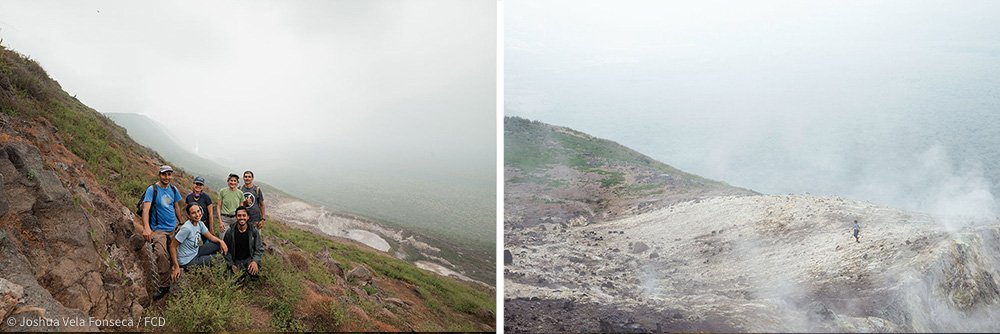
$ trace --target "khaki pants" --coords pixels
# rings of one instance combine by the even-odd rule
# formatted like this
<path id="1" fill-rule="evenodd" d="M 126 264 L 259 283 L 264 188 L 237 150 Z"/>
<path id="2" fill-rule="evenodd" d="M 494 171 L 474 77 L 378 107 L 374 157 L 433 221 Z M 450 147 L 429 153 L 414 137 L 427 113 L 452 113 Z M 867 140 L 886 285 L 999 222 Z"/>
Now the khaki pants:
<path id="1" fill-rule="evenodd" d="M 171 285 L 170 275 L 172 263 L 170 259 L 169 250 L 169 243 L 172 233 L 164 231 L 153 231 L 150 246 L 156 265 L 157 271 L 159 278 L 158 287 L 167 287 Z"/>
<path id="2" fill-rule="evenodd" d="M 221 216 L 224 227 L 224 229 L 220 235 L 220 239 L 225 233 L 234 223 L 235 225 L 237 220 L 236 220 L 235 216 L 233 217 Z"/>

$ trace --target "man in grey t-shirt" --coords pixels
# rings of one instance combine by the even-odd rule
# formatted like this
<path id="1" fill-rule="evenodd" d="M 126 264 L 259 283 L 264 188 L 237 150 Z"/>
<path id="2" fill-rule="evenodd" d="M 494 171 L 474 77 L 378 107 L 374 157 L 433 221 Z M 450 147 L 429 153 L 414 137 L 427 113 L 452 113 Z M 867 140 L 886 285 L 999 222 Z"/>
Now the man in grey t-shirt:
<path id="1" fill-rule="evenodd" d="M 259 230 L 263 229 L 266 213 L 266 209 L 264 203 L 264 198 L 259 186 L 253 184 L 254 176 L 252 171 L 246 170 L 243 175 L 244 185 L 239 188 L 243 192 L 244 198 L 242 205 L 247 208 L 250 218 L 248 222 L 256 225 L 254 226 Z"/>

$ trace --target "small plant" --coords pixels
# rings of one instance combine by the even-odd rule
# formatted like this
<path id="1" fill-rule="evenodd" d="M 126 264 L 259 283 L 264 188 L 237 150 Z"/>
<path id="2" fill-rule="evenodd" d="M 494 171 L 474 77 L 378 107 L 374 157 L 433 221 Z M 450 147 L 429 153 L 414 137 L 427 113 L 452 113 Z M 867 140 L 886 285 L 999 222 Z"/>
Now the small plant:
<path id="1" fill-rule="evenodd" d="M 370 295 L 374 295 L 379 292 L 378 291 L 375 287 L 370 285 L 367 285 L 363 287 L 363 289 L 370 297 Z"/>
<path id="2" fill-rule="evenodd" d="M 99 244 L 96 236 L 96 232 L 93 228 L 89 228 L 88 231 L 88 235 L 92 241 L 95 246 L 99 246 Z"/>
<path id="3" fill-rule="evenodd" d="M 162 314 L 167 321 L 167 328 L 173 331 L 209 331 L 213 332 L 244 329 L 249 321 L 248 314 L 243 306 L 248 302 L 249 297 L 244 290 L 239 288 L 236 281 L 238 276 L 230 274 L 224 265 L 197 267 L 182 276 L 179 286 L 182 293 L 170 297 Z"/>
<path id="4" fill-rule="evenodd" d="M 272 304 L 273 309 L 272 313 L 271 324 L 277 329 L 281 331 L 300 331 L 303 329 L 301 323 L 294 317 L 295 313 L 294 306 L 284 302 L 280 302 Z"/>
<path id="5" fill-rule="evenodd" d="M 334 328 L 331 328 L 331 330 L 339 329 L 340 326 L 344 324 L 344 321 L 346 317 L 346 310 L 344 305 L 335 302 L 331 302 L 328 309 L 330 318 L 332 321 Z"/>

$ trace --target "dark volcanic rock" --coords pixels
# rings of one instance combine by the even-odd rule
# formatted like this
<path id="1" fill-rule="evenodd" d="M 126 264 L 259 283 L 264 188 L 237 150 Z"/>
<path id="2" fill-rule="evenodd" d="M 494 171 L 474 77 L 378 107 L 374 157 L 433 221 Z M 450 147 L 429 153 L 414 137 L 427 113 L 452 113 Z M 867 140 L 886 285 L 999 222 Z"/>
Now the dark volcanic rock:
<path id="1" fill-rule="evenodd" d="M 8 218 L 1 227 L 7 236 L 0 241 L 0 277 L 24 287 L 25 297 L 19 317 L 35 318 L 43 314 L 46 318 L 62 317 L 94 317 L 98 319 L 118 319 L 141 316 L 142 307 L 133 301 L 149 301 L 145 285 L 149 280 L 149 257 L 144 247 L 136 247 L 130 243 L 130 237 L 134 236 L 132 221 L 123 215 L 129 210 L 121 210 L 107 200 L 96 201 L 93 213 L 85 212 L 75 201 L 71 190 L 66 188 L 56 171 L 48 170 L 38 148 L 22 142 L 13 142 L 0 148 L 0 172 L 3 176 L 0 186 L 0 208 Z M 50 326 L 31 330 L 97 330 L 89 327 Z M 92 196 L 108 196 L 102 190 Z M 117 265 L 112 270 L 106 262 L 113 262 Z M 124 286 L 126 276 L 131 277 Z"/>

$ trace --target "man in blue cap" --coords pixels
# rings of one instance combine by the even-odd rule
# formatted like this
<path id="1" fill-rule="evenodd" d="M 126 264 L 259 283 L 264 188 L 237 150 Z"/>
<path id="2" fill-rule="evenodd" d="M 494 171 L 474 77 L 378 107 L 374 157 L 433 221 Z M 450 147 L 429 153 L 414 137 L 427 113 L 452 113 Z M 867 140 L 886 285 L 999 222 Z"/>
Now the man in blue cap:
<path id="1" fill-rule="evenodd" d="M 159 167 L 159 181 L 147 188 L 142 201 L 142 236 L 146 241 L 151 243 L 151 250 L 157 265 L 157 270 L 160 275 L 159 290 L 153 294 L 154 299 L 159 299 L 169 290 L 170 280 L 169 276 L 170 262 L 167 248 L 169 236 L 175 229 L 181 217 L 181 202 L 182 198 L 176 187 L 171 184 L 173 169 L 167 164 Z"/>
<path id="2" fill-rule="evenodd" d="M 194 179 L 193 191 L 185 197 L 185 204 L 196 204 L 200 206 L 203 213 L 201 221 L 206 224 L 205 226 L 215 235 L 219 235 L 224 232 L 224 229 L 216 224 L 211 224 L 216 216 L 215 207 L 211 198 L 207 193 L 204 193 L 205 179 L 201 176 L 196 176 Z M 216 227 L 218 227 L 219 231 L 215 231 Z"/>

